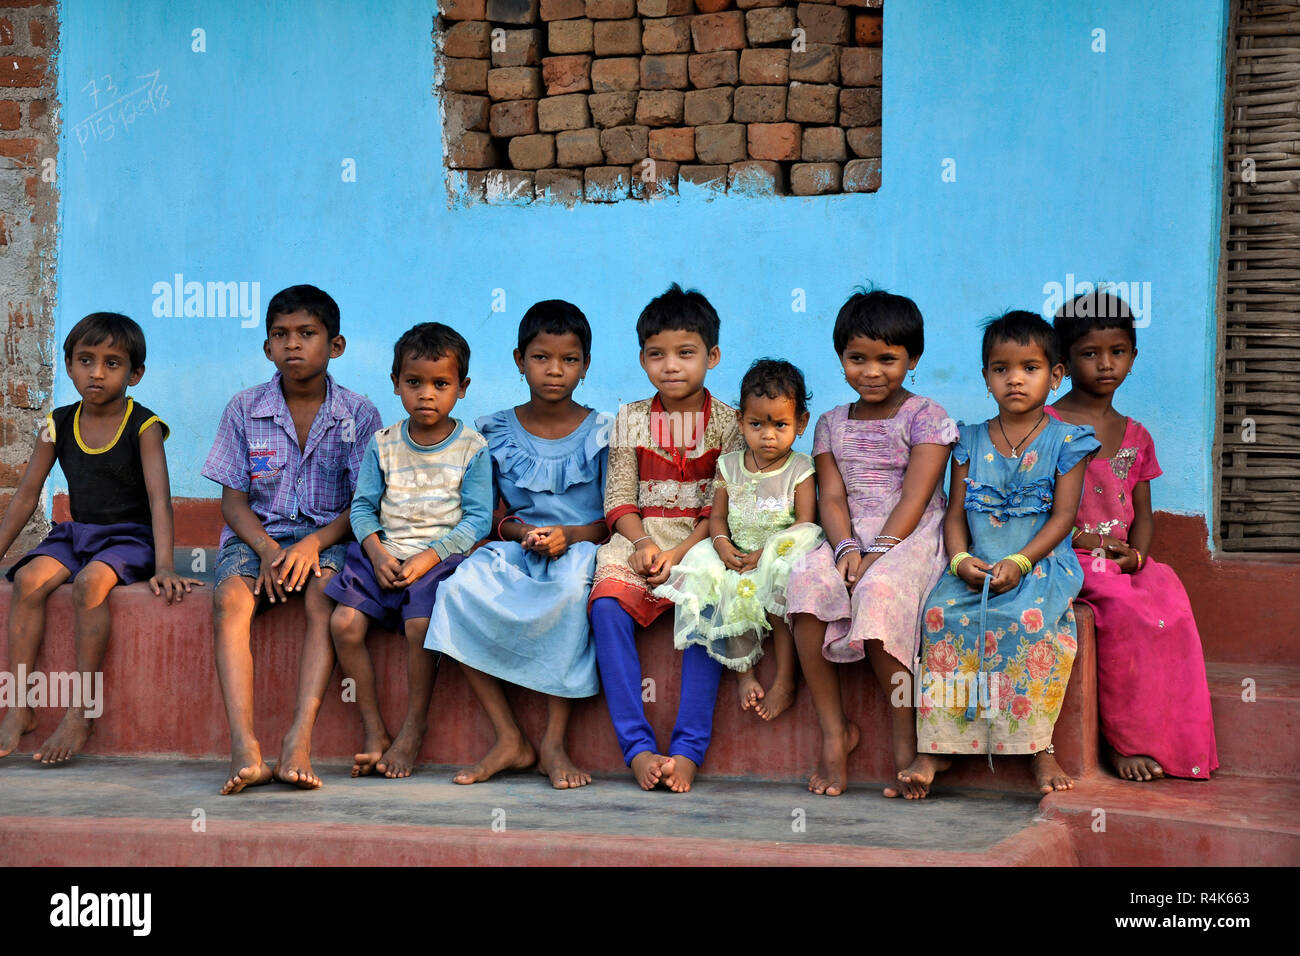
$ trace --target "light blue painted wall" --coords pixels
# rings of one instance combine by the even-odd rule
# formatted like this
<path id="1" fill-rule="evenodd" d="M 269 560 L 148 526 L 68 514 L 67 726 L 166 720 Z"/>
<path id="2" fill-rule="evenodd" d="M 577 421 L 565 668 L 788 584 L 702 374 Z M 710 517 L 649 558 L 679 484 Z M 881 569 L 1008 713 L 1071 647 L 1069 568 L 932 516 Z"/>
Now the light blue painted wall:
<path id="1" fill-rule="evenodd" d="M 536 299 L 564 296 L 580 304 L 596 328 L 592 372 L 578 397 L 607 411 L 650 391 L 636 361 L 635 318 L 643 304 L 674 280 L 704 290 L 722 314 L 722 362 L 708 384 L 731 401 L 748 361 L 765 354 L 790 358 L 808 373 L 817 412 L 849 399 L 830 340 L 835 312 L 854 285 L 866 280 L 915 298 L 927 319 L 928 345 L 914 386 L 963 420 L 992 414 L 979 374 L 979 320 L 1009 307 L 1042 308 L 1044 284 L 1074 276 L 1152 283 L 1151 324 L 1139 333 L 1140 358 L 1119 404 L 1152 429 L 1166 474 L 1153 491 L 1157 508 L 1187 513 L 1210 511 L 1214 296 L 1218 244 L 1224 27 L 1223 0 L 1133 4 L 1125 0 L 1024 4 L 891 0 L 886 10 L 883 188 L 875 195 L 761 200 L 693 194 L 649 205 L 451 208 L 444 185 L 430 33 L 435 0 L 393 0 L 379 13 L 354 2 L 64 0 L 60 73 L 63 120 L 58 336 L 89 310 L 119 309 L 142 321 L 150 347 L 147 375 L 135 393 L 172 423 L 169 458 L 175 495 L 212 496 L 217 488 L 198 475 L 221 409 L 232 392 L 270 377 L 260 324 L 245 330 L 237 318 L 155 318 L 153 285 L 181 272 L 187 280 L 260 282 L 262 309 L 274 290 L 299 281 L 320 284 L 340 301 L 348 350 L 331 368 L 339 381 L 374 398 L 388 421 L 401 415 L 387 378 L 393 339 L 417 320 L 447 320 L 472 343 L 472 386 L 462 408 L 471 418 L 527 397 L 509 359 L 519 316 Z M 104 106 L 106 74 L 123 94 L 156 69 L 167 104 L 95 138 L 80 124 L 95 112 L 92 80 Z M 191 53 L 192 29 L 205 29 L 207 53 Z M 356 159 L 357 182 L 341 182 L 343 159 Z M 76 400 L 71 384 L 60 374 L 57 402 Z M 790 311 L 795 288 L 806 290 L 807 312 Z M 943 159 L 956 160 L 956 182 L 941 182 Z M 507 310 L 492 312 L 493 289 L 505 289 Z M 1105 29 L 1106 52 L 1092 52 L 1094 28 Z"/>

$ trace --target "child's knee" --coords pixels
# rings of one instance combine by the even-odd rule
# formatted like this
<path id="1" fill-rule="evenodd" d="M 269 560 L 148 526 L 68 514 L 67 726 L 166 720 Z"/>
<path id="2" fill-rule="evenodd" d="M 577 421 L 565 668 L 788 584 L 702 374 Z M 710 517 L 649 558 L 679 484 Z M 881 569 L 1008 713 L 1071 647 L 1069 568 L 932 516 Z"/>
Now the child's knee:
<path id="1" fill-rule="evenodd" d="M 81 570 L 73 582 L 73 596 L 74 606 L 82 609 L 95 608 L 103 604 L 112 588 L 119 582 L 114 570 L 98 561 L 92 561 Z"/>
<path id="2" fill-rule="evenodd" d="M 233 616 L 246 616 L 251 620 L 256 600 L 251 590 L 240 578 L 232 577 L 225 580 L 213 590 L 213 605 L 214 619 L 218 622 Z"/>
<path id="3" fill-rule="evenodd" d="M 412 649 L 423 649 L 429 623 L 429 618 L 407 619 L 404 623 L 404 634 L 408 643 Z"/>
<path id="4" fill-rule="evenodd" d="M 368 620 L 362 612 L 350 606 L 338 604 L 330 615 L 330 630 L 333 641 L 338 646 L 353 647 L 365 643 L 368 626 Z"/>

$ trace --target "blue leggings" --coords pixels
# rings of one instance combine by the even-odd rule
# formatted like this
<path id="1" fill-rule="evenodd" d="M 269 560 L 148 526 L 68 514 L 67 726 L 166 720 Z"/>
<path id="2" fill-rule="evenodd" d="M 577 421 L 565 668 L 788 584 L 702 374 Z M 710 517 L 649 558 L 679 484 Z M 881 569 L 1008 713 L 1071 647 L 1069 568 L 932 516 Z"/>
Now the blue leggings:
<path id="1" fill-rule="evenodd" d="M 657 752 L 655 733 L 646 717 L 642 701 L 642 671 L 635 643 L 635 621 L 615 599 L 606 597 L 593 602 L 590 614 L 599 671 L 610 714 L 626 764 L 630 764 L 635 756 L 646 751 Z M 666 756 L 681 755 L 700 765 L 709 746 L 722 665 L 710 658 L 702 646 L 692 645 L 682 653 L 681 690 L 676 722 Z"/>

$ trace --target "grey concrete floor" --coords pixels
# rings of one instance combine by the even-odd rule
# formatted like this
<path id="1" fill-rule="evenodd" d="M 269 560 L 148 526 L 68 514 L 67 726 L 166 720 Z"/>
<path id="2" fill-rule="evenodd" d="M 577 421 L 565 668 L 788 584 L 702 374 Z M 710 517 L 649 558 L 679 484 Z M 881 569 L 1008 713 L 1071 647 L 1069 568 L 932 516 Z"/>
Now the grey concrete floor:
<path id="1" fill-rule="evenodd" d="M 860 787 L 839 798 L 818 797 L 797 784 L 701 777 L 690 794 L 640 791 L 629 776 L 600 776 L 589 787 L 557 792 L 536 772 L 504 776 L 471 787 L 452 784 L 453 767 L 423 767 L 407 779 L 350 778 L 350 764 L 316 764 L 325 786 L 319 791 L 300 791 L 275 783 L 225 798 L 217 793 L 229 770 L 225 761 L 83 756 L 62 767 L 42 767 L 23 754 L 0 759 L 0 816 L 176 818 L 192 819 L 194 809 L 203 809 L 209 823 L 220 820 L 488 828 L 503 815 L 508 829 L 596 834 L 764 841 L 968 852 L 984 850 L 1034 822 L 1038 801 L 1036 796 L 978 791 L 940 792 L 923 801 L 886 800 L 876 787 Z"/>

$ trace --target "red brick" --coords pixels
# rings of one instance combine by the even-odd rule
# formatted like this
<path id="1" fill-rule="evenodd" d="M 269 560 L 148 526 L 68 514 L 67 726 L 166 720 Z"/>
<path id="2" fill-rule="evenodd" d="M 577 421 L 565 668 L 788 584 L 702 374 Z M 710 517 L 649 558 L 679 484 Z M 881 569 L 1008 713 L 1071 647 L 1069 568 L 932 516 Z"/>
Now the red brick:
<path id="1" fill-rule="evenodd" d="M 790 191 L 793 195 L 804 196 L 832 194 L 840 192 L 841 182 L 841 166 L 834 162 L 816 162 L 814 163 L 794 163 L 790 170 Z"/>
<path id="2" fill-rule="evenodd" d="M 28 123 L 33 126 L 46 116 L 48 112 L 49 101 L 43 99 L 29 100 L 28 107 Z"/>
<path id="3" fill-rule="evenodd" d="M 666 17 L 664 18 L 650 18 L 642 20 L 642 45 L 644 53 L 651 54 L 689 53 L 691 49 L 690 21 L 684 17 Z"/>
<path id="4" fill-rule="evenodd" d="M 461 199 L 476 202 L 481 202 L 485 200 L 485 193 L 487 172 L 483 170 L 452 170 L 453 175 L 448 176 L 448 190 Z"/>
<path id="5" fill-rule="evenodd" d="M 851 14 L 845 9 L 824 3 L 800 3 L 797 8 L 797 23 L 804 29 L 806 42 L 817 43 L 848 44 L 852 35 Z"/>
<path id="6" fill-rule="evenodd" d="M 684 165 L 679 168 L 679 183 L 689 183 L 695 186 L 713 189 L 719 192 L 725 192 L 727 180 L 728 167 L 724 165 Z"/>
<path id="7" fill-rule="evenodd" d="M 595 20 L 625 20 L 636 16 L 636 0 L 585 0 L 585 15 L 589 18 Z"/>
<path id="8" fill-rule="evenodd" d="M 47 61 L 45 57 L 7 56 L 0 59 L 0 86 L 14 88 L 40 87 L 44 84 L 47 70 Z"/>
<path id="9" fill-rule="evenodd" d="M 655 129 L 650 131 L 648 146 L 650 156 L 657 160 L 668 160 L 676 162 L 690 162 L 696 159 L 694 144 L 694 129 L 689 127 L 666 129 Z"/>
<path id="10" fill-rule="evenodd" d="M 692 90 L 685 93 L 684 100 L 684 122 L 689 126 L 717 125 L 726 123 L 731 119 L 733 90 L 728 86 L 702 90 Z"/>
<path id="11" fill-rule="evenodd" d="M 491 37 L 490 38 L 491 25 L 484 21 L 455 22 L 442 36 L 442 51 L 444 56 L 458 58 L 489 58 Z"/>
<path id="12" fill-rule="evenodd" d="M 29 33 L 32 45 L 38 47 L 46 47 L 47 43 L 46 26 L 44 22 L 34 17 L 29 22 Z"/>
<path id="13" fill-rule="evenodd" d="M 747 152 L 752 159 L 775 161 L 784 160 L 796 160 L 800 158 L 801 136 L 801 127 L 794 123 L 755 123 L 747 125 Z"/>
<path id="14" fill-rule="evenodd" d="M 837 120 L 839 106 L 838 97 L 840 90 L 839 86 L 798 83 L 790 83 L 786 107 L 786 118 L 792 121 L 815 124 L 835 124 Z"/>
<path id="15" fill-rule="evenodd" d="M 638 95 L 637 91 L 620 91 L 614 92 L 594 93 L 588 97 L 588 103 L 595 127 L 605 128 L 631 124 L 634 120 Z"/>
<path id="16" fill-rule="evenodd" d="M 679 167 L 678 163 L 666 160 L 657 160 L 647 158 L 633 167 L 631 171 L 631 195 L 633 199 L 650 200 L 676 194 Z"/>
<path id="17" fill-rule="evenodd" d="M 443 58 L 444 73 L 443 84 L 446 91 L 479 93 L 487 90 L 489 62 L 485 60 L 469 59 Z"/>
<path id="18" fill-rule="evenodd" d="M 640 67 L 639 58 L 638 57 L 615 58 L 597 59 L 593 61 L 591 71 L 592 90 L 597 93 L 605 92 L 638 90 L 640 80 Z"/>
<path id="19" fill-rule="evenodd" d="M 785 48 L 768 48 L 766 49 L 747 49 L 741 52 L 739 64 L 739 79 L 742 84 L 763 85 L 786 84 L 789 80 L 789 64 L 790 50 Z"/>
<path id="20" fill-rule="evenodd" d="M 637 12 L 642 17 L 674 17 L 687 15 L 692 12 L 692 0 L 637 0 Z"/>
<path id="21" fill-rule="evenodd" d="M 712 165 L 727 164 L 743 160 L 746 155 L 746 127 L 742 124 L 721 124 L 695 127 L 695 151 L 701 163 Z"/>
<path id="22" fill-rule="evenodd" d="M 483 169 L 498 165 L 498 153 L 490 136 L 482 132 L 466 132 L 459 139 L 448 144 L 447 161 L 448 165 L 454 168 Z"/>
<path id="23" fill-rule="evenodd" d="M 855 159 L 846 163 L 843 172 L 842 187 L 844 192 L 871 192 L 880 189 L 881 173 L 880 159 Z"/>
<path id="24" fill-rule="evenodd" d="M 882 69 L 882 52 L 881 48 L 865 47 L 847 47 L 840 52 L 840 77 L 843 85 L 855 87 L 876 86 L 881 85 Z"/>
<path id="25" fill-rule="evenodd" d="M 787 7 L 754 9 L 745 13 L 746 36 L 750 45 L 774 43 L 783 43 L 787 45 L 791 42 L 795 19 L 794 9 Z"/>
<path id="26" fill-rule="evenodd" d="M 551 53 L 559 55 L 591 52 L 593 48 L 593 21 L 585 19 L 576 19 L 572 20 L 557 20 L 548 24 L 548 45 Z"/>
<path id="27" fill-rule="evenodd" d="M 486 5 L 485 0 L 439 0 L 439 12 L 445 19 L 458 21 L 469 20 L 481 20 L 485 18 Z"/>
<path id="28" fill-rule="evenodd" d="M 801 158 L 806 162 L 820 163 L 825 162 L 842 162 L 848 158 L 847 153 L 844 130 L 837 126 L 823 126 L 821 127 L 805 127 L 802 134 L 801 149 Z"/>
<path id="29" fill-rule="evenodd" d="M 584 198 L 589 202 L 615 202 L 627 199 L 630 193 L 631 174 L 629 168 L 617 166 L 604 166 L 600 167 L 590 167 L 585 170 L 584 189 Z"/>
<path id="30" fill-rule="evenodd" d="M 740 11 L 730 11 L 724 13 L 697 15 L 691 19 L 691 30 L 694 48 L 699 54 L 727 50 L 739 50 L 745 47 L 745 25 L 744 14 Z"/>
<path id="31" fill-rule="evenodd" d="M 549 21 L 580 18 L 585 17 L 585 0 L 540 0 L 540 16 L 543 21 Z"/>
<path id="32" fill-rule="evenodd" d="M 537 67 L 503 67 L 489 70 L 487 74 L 487 88 L 489 95 L 494 101 L 536 98 L 543 94 L 543 85 L 541 77 L 541 69 Z"/>
<path id="33" fill-rule="evenodd" d="M 594 23 L 594 50 L 597 56 L 639 55 L 642 51 L 641 40 L 641 21 L 637 19 L 598 21 Z"/>
<path id="34" fill-rule="evenodd" d="M 486 19 L 500 24 L 523 25 L 529 25 L 537 22 L 539 18 L 539 0 L 486 0 Z"/>
<path id="35" fill-rule="evenodd" d="M 15 130 L 19 128 L 21 124 L 21 107 L 19 103 L 10 101 L 0 102 L 0 129 L 7 130 Z"/>
<path id="36" fill-rule="evenodd" d="M 495 169 L 487 172 L 485 186 L 485 198 L 488 203 L 518 205 L 532 203 L 535 189 L 533 173 L 510 169 Z"/>
<path id="37" fill-rule="evenodd" d="M 601 131 L 594 129 L 581 129 L 558 132 L 556 138 L 557 164 L 562 167 L 581 167 L 604 164 L 605 160 L 600 143 Z"/>
<path id="38" fill-rule="evenodd" d="M 789 62 L 790 80 L 814 83 L 834 83 L 838 78 L 838 59 L 840 47 L 834 45 L 808 43 L 804 52 L 791 51 Z"/>
<path id="39" fill-rule="evenodd" d="M 519 136 L 510 139 L 508 147 L 510 162 L 516 169 L 535 170 L 556 165 L 555 136 L 545 133 L 529 135 Z"/>
<path id="40" fill-rule="evenodd" d="M 679 91 L 641 91 L 638 96 L 636 119 L 638 124 L 648 126 L 659 127 L 680 125 L 683 117 L 683 93 Z"/>
<path id="41" fill-rule="evenodd" d="M 490 101 L 488 97 L 454 93 L 449 93 L 444 95 L 445 123 L 445 134 L 449 140 L 456 140 L 466 130 L 485 131 L 489 130 L 489 119 Z"/>
<path id="42" fill-rule="evenodd" d="M 600 144 L 608 163 L 628 165 L 639 161 L 648 155 L 648 129 L 644 126 L 620 126 L 600 131 Z"/>
<path id="43" fill-rule="evenodd" d="M 550 56 L 542 60 L 542 75 L 548 97 L 586 91 L 590 89 L 590 71 L 591 57 L 587 55 Z"/>
<path id="44" fill-rule="evenodd" d="M 712 14 L 721 12 L 727 10 L 732 4 L 731 0 L 695 0 L 695 7 L 698 12 L 702 14 Z"/>
<path id="45" fill-rule="evenodd" d="M 662 55 L 642 56 L 640 62 L 640 87 L 644 90 L 685 89 L 688 85 L 687 54 Z"/>
<path id="46" fill-rule="evenodd" d="M 788 0 L 736 0 L 736 6 L 742 10 L 748 10 L 757 8 L 778 7 L 784 6 Z"/>
<path id="47" fill-rule="evenodd" d="M 781 86 L 743 86 L 736 89 L 733 104 L 733 116 L 737 123 L 759 123 L 763 124 L 780 123 L 785 119 L 786 111 L 787 87 Z M 755 156 L 762 159 L 772 159 L 785 157 Z"/>
<path id="48" fill-rule="evenodd" d="M 583 174 L 582 170 L 557 169 L 546 169 L 535 172 L 535 195 L 538 200 L 563 203 L 569 206 L 583 198 Z"/>
<path id="49" fill-rule="evenodd" d="M 882 27 L 883 23 L 881 15 L 875 14 L 867 14 L 859 13 L 854 15 L 854 35 L 855 43 L 859 46 L 877 45 L 882 42 L 883 32 Z"/>
<path id="50" fill-rule="evenodd" d="M 849 148 L 857 157 L 873 157 L 877 158 L 882 157 L 881 126 L 864 128 L 858 127 L 847 129 L 846 137 Z"/>
<path id="51" fill-rule="evenodd" d="M 538 133 L 537 116 L 537 99 L 524 99 L 495 103 L 490 107 L 489 130 L 494 137 L 506 138 Z"/>
<path id="52" fill-rule="evenodd" d="M 494 67 L 532 66 L 538 65 L 542 44 L 542 30 L 534 28 L 521 30 L 504 30 L 504 49 L 491 51 L 491 59 Z"/>
<path id="53" fill-rule="evenodd" d="M 785 186 L 784 172 L 778 162 L 760 161 L 751 160 L 730 165 L 728 171 L 728 192 L 753 196 L 771 196 L 784 194 Z"/>
<path id="54" fill-rule="evenodd" d="M 695 88 L 702 89 L 724 85 L 735 85 L 738 80 L 738 72 L 739 54 L 735 51 L 716 52 L 690 55 L 688 62 L 688 71 L 690 82 Z"/>
<path id="55" fill-rule="evenodd" d="M 538 103 L 538 127 L 543 132 L 551 132 L 580 129 L 590 125 L 590 115 L 587 105 L 587 96 L 581 93 L 542 98 Z"/>
<path id="56" fill-rule="evenodd" d="M 839 125 L 843 127 L 854 127 L 879 125 L 881 121 L 881 89 L 877 87 L 864 88 L 842 89 L 840 96 L 840 116 Z"/>

